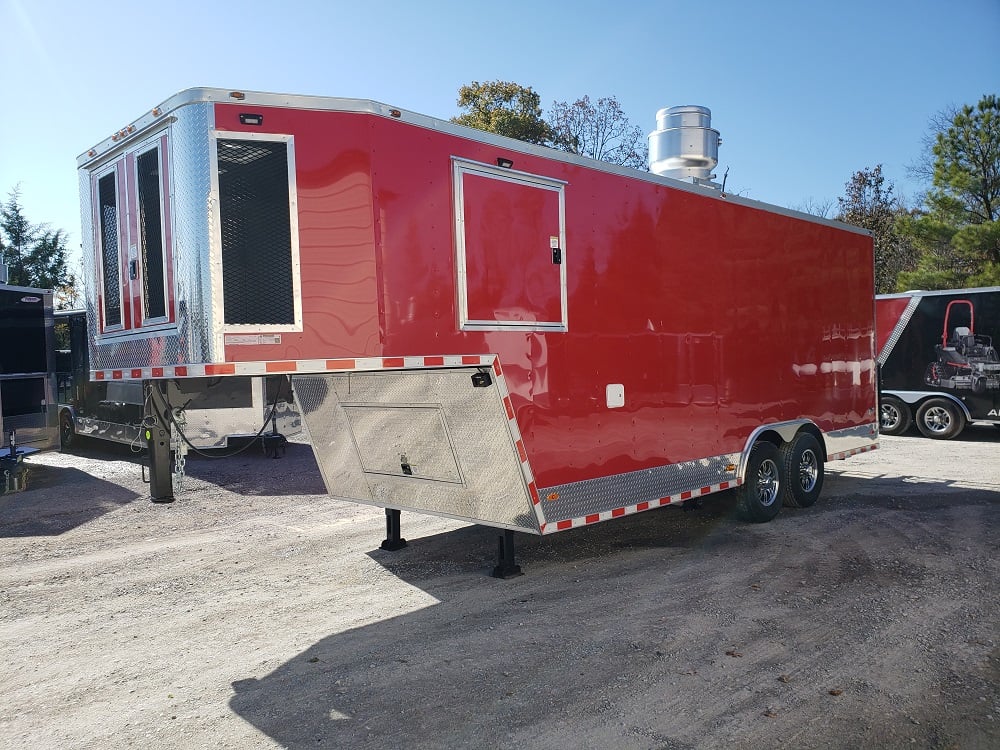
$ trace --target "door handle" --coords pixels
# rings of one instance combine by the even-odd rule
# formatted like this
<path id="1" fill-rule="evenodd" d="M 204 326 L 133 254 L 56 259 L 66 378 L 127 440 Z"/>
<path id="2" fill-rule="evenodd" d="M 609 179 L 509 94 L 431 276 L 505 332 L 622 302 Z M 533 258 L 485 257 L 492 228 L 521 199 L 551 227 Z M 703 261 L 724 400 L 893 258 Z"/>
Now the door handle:
<path id="1" fill-rule="evenodd" d="M 552 263 L 559 266 L 562 262 L 562 252 L 559 243 L 559 236 L 550 236 L 550 246 L 552 253 Z"/>

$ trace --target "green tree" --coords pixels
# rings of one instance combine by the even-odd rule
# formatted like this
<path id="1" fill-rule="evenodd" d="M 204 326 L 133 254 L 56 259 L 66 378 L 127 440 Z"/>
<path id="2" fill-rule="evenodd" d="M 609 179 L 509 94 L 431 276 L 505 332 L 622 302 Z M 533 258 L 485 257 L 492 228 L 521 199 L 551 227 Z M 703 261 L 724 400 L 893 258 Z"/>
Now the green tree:
<path id="1" fill-rule="evenodd" d="M 554 134 L 553 145 L 557 148 L 611 163 L 640 169 L 648 169 L 648 146 L 644 133 L 636 126 L 631 125 L 620 104 L 615 97 L 602 97 L 594 104 L 587 95 L 570 104 L 563 102 L 554 102 L 547 120 Z"/>
<path id="2" fill-rule="evenodd" d="M 68 271 L 66 263 L 66 239 L 63 230 L 52 230 L 46 225 L 38 225 L 31 223 L 25 214 L 20 203 L 20 193 L 17 187 L 10 191 L 7 202 L 0 205 L 0 250 L 3 262 L 8 266 L 8 283 L 14 285 L 50 289 L 62 289 L 75 283 Z"/>
<path id="3" fill-rule="evenodd" d="M 900 275 L 899 288 L 932 289 L 1000 285 L 1000 97 L 987 95 L 974 107 L 968 105 L 955 112 L 947 126 L 940 124 L 933 145 L 932 187 L 924 197 L 922 208 L 900 219 L 899 230 L 910 238 L 920 253 L 917 269 Z"/>
<path id="4" fill-rule="evenodd" d="M 484 83 L 475 81 L 460 88 L 457 103 L 464 113 L 452 118 L 452 122 L 514 138 L 534 144 L 546 145 L 552 142 L 553 134 L 550 126 L 543 118 L 539 95 L 530 87 L 523 87 L 515 83 L 498 80 Z"/>
<path id="5" fill-rule="evenodd" d="M 913 268 L 915 261 L 915 254 L 912 243 L 897 230 L 897 220 L 908 212 L 894 194 L 893 183 L 885 181 L 880 163 L 873 168 L 866 168 L 854 173 L 845 186 L 845 196 L 838 198 L 839 210 L 837 219 L 867 229 L 872 233 L 874 246 L 875 291 L 879 294 L 895 291 L 897 278 L 900 273 Z"/>

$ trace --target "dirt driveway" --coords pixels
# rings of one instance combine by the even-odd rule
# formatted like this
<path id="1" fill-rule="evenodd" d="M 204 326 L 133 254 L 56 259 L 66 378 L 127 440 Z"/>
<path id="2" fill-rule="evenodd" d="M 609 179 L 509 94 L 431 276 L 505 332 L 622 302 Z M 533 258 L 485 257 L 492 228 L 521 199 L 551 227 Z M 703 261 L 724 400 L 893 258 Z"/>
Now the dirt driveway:
<path id="1" fill-rule="evenodd" d="M 963 439 L 942 443 L 915 437 L 884 438 L 881 450 L 829 466 L 824 499 L 812 509 L 783 511 L 770 525 L 747 525 L 732 519 L 732 497 L 715 496 L 694 513 L 668 508 L 547 537 L 518 537 L 523 577 L 500 582 L 487 575 L 495 562 L 496 531 L 421 515 L 402 515 L 408 548 L 392 553 L 378 549 L 385 530 L 382 510 L 328 500 L 308 445 L 292 444 L 284 459 L 264 459 L 255 449 L 228 459 L 189 458 L 185 489 L 170 506 L 149 503 L 136 458 L 126 450 L 91 442 L 72 454 L 35 456 L 29 490 L 0 498 L 0 746 L 7 748 L 621 748 L 1000 748 L 1000 512 L 1000 429 L 971 428 Z"/>

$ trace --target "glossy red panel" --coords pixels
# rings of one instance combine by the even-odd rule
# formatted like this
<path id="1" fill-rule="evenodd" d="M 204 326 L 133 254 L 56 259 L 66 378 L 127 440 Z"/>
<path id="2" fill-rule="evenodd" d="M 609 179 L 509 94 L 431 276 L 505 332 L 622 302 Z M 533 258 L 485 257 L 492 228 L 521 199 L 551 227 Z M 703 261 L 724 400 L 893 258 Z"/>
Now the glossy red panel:
<path id="1" fill-rule="evenodd" d="M 298 213 L 302 303 L 304 330 L 300 333 L 281 333 L 281 345 L 227 346 L 226 361 L 286 360 L 315 357 L 376 356 L 382 352 L 381 280 L 377 273 L 378 218 L 373 209 L 371 164 L 370 125 L 365 116 L 325 112 L 253 107 L 253 112 L 264 112 L 268 132 L 293 136 Z M 261 128 L 240 124 L 239 115 L 247 107 L 220 105 L 216 107 L 216 128 L 225 131 L 261 132 Z"/>
<path id="2" fill-rule="evenodd" d="M 558 193 L 545 188 L 474 173 L 467 173 L 462 176 L 465 254 L 469 319 L 478 321 L 531 322 L 562 323 L 560 265 L 553 262 L 552 237 L 558 249 L 560 233 Z"/>
<path id="3" fill-rule="evenodd" d="M 391 357 L 497 353 L 525 450 L 538 485 L 544 487 L 743 450 L 750 433 L 761 424 L 807 417 L 827 431 L 875 422 L 872 242 L 869 237 L 825 224 L 726 200 L 711 190 L 700 195 L 644 178 L 619 175 L 416 126 L 400 120 L 359 114 L 277 109 L 264 112 L 268 131 L 293 135 L 299 212 L 304 332 L 283 334 L 281 345 L 226 347 L 227 359 L 245 361 L 374 356 Z M 568 332 L 460 331 L 453 158 L 493 165 L 500 156 L 513 159 L 516 170 L 565 183 L 565 245 L 562 249 L 568 296 Z M 485 277 L 500 271 L 525 308 L 552 314 L 551 249 L 545 247 L 545 264 L 527 251 L 538 235 L 547 246 L 549 203 L 528 203 L 525 234 L 506 229 L 513 248 L 486 243 L 472 265 L 483 314 L 505 305 L 504 294 Z M 473 186 L 476 201 L 517 203 L 524 191 L 495 188 L 483 180 Z M 217 127 L 223 130 L 255 130 L 238 122 L 239 105 L 217 105 Z M 604 393 L 608 384 L 623 384 L 626 406 L 609 410 Z M 505 223 L 499 210 L 477 236 L 483 240 Z"/>
<path id="4" fill-rule="evenodd" d="M 877 340 L 877 351 L 881 353 L 899 320 L 910 301 L 910 297 L 885 297 L 876 299 L 875 307 Z"/>
<path id="5" fill-rule="evenodd" d="M 128 311 L 126 318 L 126 328 L 141 326 L 143 314 L 141 292 L 141 281 L 138 277 L 139 270 L 138 251 L 139 240 L 135 156 L 134 151 L 125 155 L 124 168 L 126 191 L 121 194 L 120 201 L 126 213 L 126 222 L 127 232 L 123 237 L 122 243 L 124 260 L 123 277 L 123 303 Z M 136 277 L 132 278 L 134 268 Z"/>

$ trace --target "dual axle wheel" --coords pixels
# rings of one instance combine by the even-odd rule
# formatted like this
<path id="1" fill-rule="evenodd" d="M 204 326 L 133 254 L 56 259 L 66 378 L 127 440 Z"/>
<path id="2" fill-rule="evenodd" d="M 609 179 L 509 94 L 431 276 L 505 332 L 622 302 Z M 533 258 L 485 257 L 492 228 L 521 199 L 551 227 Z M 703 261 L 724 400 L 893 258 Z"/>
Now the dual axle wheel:
<path id="1" fill-rule="evenodd" d="M 949 399 L 937 397 L 928 399 L 920 404 L 914 417 L 911 406 L 895 396 L 887 395 L 881 397 L 880 412 L 880 430 L 882 434 L 894 436 L 903 434 L 908 430 L 911 424 L 915 422 L 918 429 L 924 436 L 937 439 L 949 439 L 958 435 L 965 428 L 966 418 L 959 406 Z"/>
<path id="2" fill-rule="evenodd" d="M 813 435 L 804 432 L 797 435 L 791 442 L 783 444 L 780 448 L 767 441 L 759 441 L 753 445 L 748 459 L 743 485 L 738 489 L 737 513 L 744 520 L 755 522 L 771 521 L 784 504 L 790 507 L 809 507 L 817 501 L 822 489 L 824 474 L 823 452 L 818 441 Z"/>

